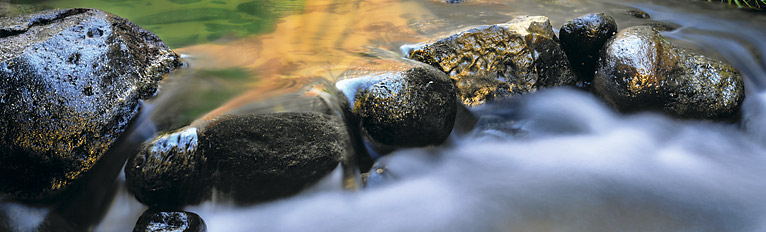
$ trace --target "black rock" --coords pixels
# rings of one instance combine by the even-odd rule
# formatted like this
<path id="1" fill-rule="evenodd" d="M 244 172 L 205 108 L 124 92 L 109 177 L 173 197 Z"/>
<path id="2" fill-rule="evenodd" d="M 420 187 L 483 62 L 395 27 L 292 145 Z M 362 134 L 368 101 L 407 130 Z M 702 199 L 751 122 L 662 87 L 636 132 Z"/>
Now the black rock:
<path id="1" fill-rule="evenodd" d="M 636 18 L 645 19 L 650 19 L 651 17 L 648 13 L 642 10 L 633 8 L 631 9 L 629 9 L 622 11 L 626 14 L 632 16 Z"/>
<path id="2" fill-rule="evenodd" d="M 358 87 L 352 89 L 353 101 L 352 112 L 359 117 L 362 130 L 374 141 L 383 145 L 402 147 L 415 147 L 440 144 L 448 137 L 454 124 L 456 112 L 456 89 L 453 83 L 443 72 L 427 65 L 413 65 L 404 71 L 390 72 L 374 75 L 370 75 L 342 81 L 337 84 L 340 89 L 350 89 L 346 85 L 357 85 Z"/>
<path id="3" fill-rule="evenodd" d="M 143 213 L 138 220 L 132 232 L 204 232 L 208 230 L 204 221 L 199 215 L 190 212 L 176 211 L 165 212 L 159 211 L 155 211 L 150 209 Z"/>
<path id="4" fill-rule="evenodd" d="M 153 208 L 168 209 L 181 209 L 184 205 L 196 204 L 209 197 L 211 192 L 210 174 L 207 169 L 207 158 L 198 151 L 199 140 L 196 128 L 186 128 L 177 132 L 161 136 L 146 145 L 139 154 L 129 160 L 125 167 L 126 184 L 130 192 L 135 196 L 137 200 Z"/>
<path id="5" fill-rule="evenodd" d="M 559 34 L 562 47 L 566 53 L 574 71 L 578 74 L 579 80 L 587 82 L 592 81 L 595 70 L 595 66 L 599 56 L 599 52 L 608 39 L 612 37 L 617 31 L 617 24 L 613 18 L 603 13 L 591 13 L 574 19 L 568 22 L 561 27 Z"/>
<path id="6" fill-rule="evenodd" d="M 171 71 L 179 65 L 178 56 L 153 34 L 120 17 L 94 9 L 67 9 L 45 11 L 29 15 L 0 19 L 0 177 L 0 194 L 23 200 L 37 200 L 59 192 L 72 184 L 91 168 L 122 133 L 138 111 L 139 101 L 154 95 L 162 75 Z"/>
<path id="7" fill-rule="evenodd" d="M 682 118 L 725 120 L 735 119 L 745 95 L 743 79 L 731 65 L 704 56 L 689 50 L 675 47 L 669 42 L 654 28 L 647 26 L 637 26 L 624 29 L 608 41 L 601 53 L 597 72 L 593 82 L 594 90 L 612 106 L 624 112 L 647 110 L 663 111 L 669 114 Z"/>
<path id="8" fill-rule="evenodd" d="M 340 117 L 314 112 L 291 112 L 224 116 L 210 122 L 199 129 L 188 128 L 159 137 L 146 145 L 140 153 L 129 161 L 125 168 L 126 182 L 129 190 L 141 202 L 153 208 L 174 210 L 209 199 L 213 188 L 231 197 L 238 203 L 247 204 L 271 200 L 292 195 L 321 179 L 351 155 L 350 135 Z"/>
<path id="9" fill-rule="evenodd" d="M 575 85 L 576 78 L 552 28 L 549 19 L 543 16 L 522 16 L 514 19 L 508 23 L 477 27 L 431 43 L 426 44 L 409 52 L 409 58 L 435 66 L 449 75 L 456 83 L 461 101 L 467 105 L 477 105 L 485 102 L 534 91 L 540 88 L 552 86 Z"/>
<path id="10" fill-rule="evenodd" d="M 225 116 L 210 123 L 201 133 L 199 146 L 216 172 L 214 184 L 216 189 L 228 194 L 238 203 L 252 203 L 270 200 L 291 195 L 316 182 L 336 168 L 350 153 L 349 135 L 340 117 L 311 112 L 293 113 L 295 112 L 249 115 Z"/>

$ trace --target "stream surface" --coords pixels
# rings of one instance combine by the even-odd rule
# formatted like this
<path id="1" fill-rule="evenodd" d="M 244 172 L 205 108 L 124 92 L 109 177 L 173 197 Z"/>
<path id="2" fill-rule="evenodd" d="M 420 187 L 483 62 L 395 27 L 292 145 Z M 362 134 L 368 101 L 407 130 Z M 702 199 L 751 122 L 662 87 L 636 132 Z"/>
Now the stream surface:
<path id="1" fill-rule="evenodd" d="M 636 25 L 660 25 L 668 30 L 662 33 L 677 46 L 695 49 L 703 54 L 727 61 L 738 69 L 747 83 L 741 122 L 729 123 L 674 119 L 655 113 L 618 114 L 592 94 L 568 88 L 551 88 L 500 102 L 469 108 L 478 120 L 475 130 L 454 131 L 445 145 L 423 149 L 400 150 L 381 158 L 372 172 L 367 188 L 352 192 L 342 189 L 340 169 L 301 195 L 272 202 L 246 206 L 235 205 L 223 197 L 185 208 L 202 216 L 210 231 L 766 231 L 766 41 L 766 13 L 742 10 L 707 1 L 667 0 L 625 1 L 585 0 L 465 0 L 457 5 L 435 0 L 276 0 L 272 1 L 148 0 L 43 0 L 0 2 L 13 13 L 45 8 L 85 7 L 98 8 L 118 14 L 161 36 L 184 60 L 187 65 L 165 78 L 159 96 L 147 102 L 131 131 L 110 153 L 113 164 L 94 170 L 106 177 L 82 188 L 82 192 L 98 192 L 98 198 L 83 193 L 55 206 L 33 206 L 4 202 L 0 208 L 21 231 L 30 229 L 45 220 L 59 220 L 61 226 L 96 231 L 130 231 L 145 208 L 126 191 L 119 161 L 135 151 L 135 145 L 159 133 L 189 125 L 198 125 L 223 114 L 298 111 L 307 106 L 299 100 L 316 94 L 335 82 L 350 77 L 348 70 L 375 63 L 382 57 L 402 56 L 401 46 L 432 40 L 474 25 L 503 23 L 519 15 L 548 15 L 556 31 L 568 20 L 592 12 L 604 12 L 614 17 L 620 29 Z M 636 17 L 636 9 L 649 13 L 651 19 Z"/>

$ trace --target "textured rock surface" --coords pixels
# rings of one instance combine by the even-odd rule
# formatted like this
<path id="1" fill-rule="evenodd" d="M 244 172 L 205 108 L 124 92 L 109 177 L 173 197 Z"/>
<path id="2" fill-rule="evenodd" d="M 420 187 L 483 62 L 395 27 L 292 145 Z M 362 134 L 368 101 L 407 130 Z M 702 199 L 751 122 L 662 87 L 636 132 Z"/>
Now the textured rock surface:
<path id="1" fill-rule="evenodd" d="M 456 89 L 450 79 L 442 72 L 432 67 L 420 64 L 411 66 L 407 69 L 360 77 L 339 82 L 338 86 L 349 85 L 357 85 L 357 87 L 346 93 L 353 96 L 352 112 L 360 118 L 361 128 L 374 141 L 384 145 L 406 147 L 413 147 L 440 144 L 447 138 L 451 131 L 454 123 L 456 112 Z M 344 90 L 348 87 L 339 87 Z"/>
<path id="2" fill-rule="evenodd" d="M 146 210 L 139 218 L 132 232 L 204 232 L 208 230 L 204 221 L 199 215 L 189 212 L 175 211 L 163 212 L 150 210 Z"/>
<path id="3" fill-rule="evenodd" d="M 229 194 L 236 202 L 245 203 L 265 201 L 291 195 L 314 183 L 336 168 L 343 159 L 348 156 L 349 137 L 341 118 L 312 112 L 298 113 L 290 113 L 279 113 L 233 116 L 226 116 L 216 120 L 203 130 L 200 139 L 200 147 L 216 172 L 214 184 L 216 189 Z"/>
<path id="4" fill-rule="evenodd" d="M 642 110 L 657 110 L 683 118 L 712 119 L 716 120 L 731 119 L 737 115 L 744 96 L 744 84 L 742 78 L 732 66 L 695 53 L 689 50 L 673 47 L 656 29 L 646 26 L 637 26 L 622 30 L 615 37 L 608 41 L 601 53 L 598 70 L 593 83 L 596 92 L 613 106 L 622 111 L 627 112 Z"/>
<path id="5" fill-rule="evenodd" d="M 146 145 L 138 155 L 129 160 L 125 167 L 126 184 L 130 192 L 141 202 L 153 208 L 172 209 L 180 209 L 183 205 L 195 204 L 208 197 L 211 192 L 210 175 L 207 171 L 207 158 L 198 151 L 199 142 L 196 128 L 187 128 L 174 133 L 160 136 Z"/>
<path id="6" fill-rule="evenodd" d="M 477 27 L 417 48 L 409 52 L 409 58 L 433 65 L 447 73 L 456 83 L 461 101 L 467 105 L 484 104 L 484 102 L 534 91 L 541 87 L 571 85 L 575 84 L 576 78 L 563 51 L 547 17 L 541 16 L 522 16 L 514 19 L 509 23 Z"/>
<path id="7" fill-rule="evenodd" d="M 612 17 L 602 13 L 592 13 L 581 16 L 570 21 L 561 27 L 559 34 L 562 47 L 566 53 L 571 65 L 581 81 L 591 82 L 595 71 L 596 63 L 599 57 L 599 52 L 608 39 L 612 37 L 617 31 L 617 26 L 615 21 Z"/>
<path id="8" fill-rule="evenodd" d="M 0 19 L 0 126 L 0 192 L 21 199 L 36 199 L 64 189 L 88 171 L 124 130 L 139 109 L 139 100 L 153 96 L 161 76 L 179 66 L 178 56 L 161 42 L 157 36 L 120 17 L 101 11 L 89 9 L 67 9 L 46 11 L 30 15 Z"/>

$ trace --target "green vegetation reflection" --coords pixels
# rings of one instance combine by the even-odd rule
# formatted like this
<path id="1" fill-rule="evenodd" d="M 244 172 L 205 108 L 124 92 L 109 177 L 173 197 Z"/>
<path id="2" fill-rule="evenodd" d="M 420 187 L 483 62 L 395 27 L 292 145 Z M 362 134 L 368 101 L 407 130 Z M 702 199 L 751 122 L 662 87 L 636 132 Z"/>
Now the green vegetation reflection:
<path id="1" fill-rule="evenodd" d="M 302 11 L 306 0 L 230 0 L 226 1 L 214 0 L 65 0 L 63 1 L 46 1 L 39 3 L 47 8 L 67 8 L 78 7 L 97 8 L 120 15 L 157 34 L 172 48 L 177 48 L 197 44 L 239 38 L 250 35 L 268 33 L 273 31 L 277 18 Z"/>
<path id="2" fill-rule="evenodd" d="M 162 129 L 176 129 L 188 125 L 194 120 L 215 109 L 224 103 L 237 96 L 245 91 L 254 84 L 254 80 L 258 79 L 256 75 L 244 69 L 238 68 L 229 68 L 225 69 L 180 70 L 176 77 L 180 77 L 179 81 L 172 85 L 174 89 L 167 89 L 173 94 L 167 95 L 167 100 L 153 103 L 159 105 L 155 112 L 159 114 L 153 117 L 154 122 Z"/>

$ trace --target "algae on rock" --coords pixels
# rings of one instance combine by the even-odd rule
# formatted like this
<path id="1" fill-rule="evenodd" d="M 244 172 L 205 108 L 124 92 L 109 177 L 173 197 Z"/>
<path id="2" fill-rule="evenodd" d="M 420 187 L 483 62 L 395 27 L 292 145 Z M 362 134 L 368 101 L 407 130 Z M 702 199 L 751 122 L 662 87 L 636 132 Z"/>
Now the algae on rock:
<path id="1" fill-rule="evenodd" d="M 409 52 L 409 58 L 435 66 L 448 74 L 455 82 L 459 90 L 459 97 L 465 105 L 478 105 L 490 101 L 534 91 L 540 88 L 554 86 L 575 85 L 576 78 L 547 17 L 541 16 L 522 16 L 503 24 L 482 26 L 467 30 L 432 43 L 425 44 Z"/>

